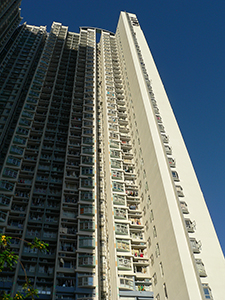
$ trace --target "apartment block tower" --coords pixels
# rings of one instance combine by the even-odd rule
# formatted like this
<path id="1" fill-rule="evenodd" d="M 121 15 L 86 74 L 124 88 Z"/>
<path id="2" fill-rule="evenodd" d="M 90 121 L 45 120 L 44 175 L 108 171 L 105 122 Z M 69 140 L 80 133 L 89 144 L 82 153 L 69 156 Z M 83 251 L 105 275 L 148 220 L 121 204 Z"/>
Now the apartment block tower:
<path id="1" fill-rule="evenodd" d="M 0 4 L 0 54 L 2 51 L 6 53 L 8 49 L 6 46 L 7 43 L 12 36 L 15 30 L 18 26 L 21 21 L 20 12 L 20 10 L 21 0 L 2 0 Z"/>
<path id="2" fill-rule="evenodd" d="M 95 300 L 126 300 L 200 300 L 207 299 L 222 300 L 225 294 L 225 266 L 223 254 L 187 151 L 160 78 L 137 18 L 134 14 L 121 12 L 116 33 L 94 27 L 81 27 L 79 33 L 73 33 L 60 23 L 54 22 L 50 33 L 46 35 L 46 28 L 31 26 L 25 24 L 16 29 L 15 37 L 1 63 L 1 70 L 5 68 L 7 76 L 0 77 L 1 91 L 0 104 L 2 108 L 0 120 L 4 147 L 1 164 L 0 183 L 0 232 L 12 237 L 11 247 L 19 256 L 20 264 L 15 265 L 13 270 L 5 269 L 0 274 L 0 290 L 13 294 L 21 290 L 25 280 L 24 268 L 29 279 L 37 290 L 40 299 Z M 26 241 L 30 242 L 36 237 L 49 243 L 49 251 L 39 252 L 28 247 Z M 11 113 L 5 109 L 16 106 L 9 126 L 4 127 Z M 100 33 L 100 42 L 96 41 L 96 35 Z"/>

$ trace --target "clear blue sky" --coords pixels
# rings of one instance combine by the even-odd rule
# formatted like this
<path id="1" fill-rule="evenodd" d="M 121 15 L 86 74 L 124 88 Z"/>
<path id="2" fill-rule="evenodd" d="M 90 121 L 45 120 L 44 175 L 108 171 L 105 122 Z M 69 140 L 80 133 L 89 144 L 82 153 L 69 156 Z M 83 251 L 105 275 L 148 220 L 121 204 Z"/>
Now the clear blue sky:
<path id="1" fill-rule="evenodd" d="M 225 0 L 174 0 L 135 0 L 92 1 L 86 0 L 79 1 L 73 0 L 22 0 L 22 15 L 27 24 L 40 25 L 46 25 L 49 32 L 52 21 L 60 22 L 68 26 L 70 31 L 79 32 L 79 26 L 94 26 L 115 31 L 120 11 L 132 12 L 136 14 L 146 37 L 165 87 L 189 152 L 210 212 L 224 252 L 225 254 L 225 203 L 224 190 L 225 182 L 224 178 L 225 162 L 225 137 L 224 133 L 225 127 L 225 58 Z"/>

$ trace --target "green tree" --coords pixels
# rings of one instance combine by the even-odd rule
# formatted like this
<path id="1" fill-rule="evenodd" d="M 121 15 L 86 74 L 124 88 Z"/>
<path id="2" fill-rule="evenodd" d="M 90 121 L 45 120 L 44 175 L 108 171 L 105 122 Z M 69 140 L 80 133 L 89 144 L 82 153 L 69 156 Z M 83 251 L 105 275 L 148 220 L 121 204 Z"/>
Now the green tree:
<path id="1" fill-rule="evenodd" d="M 27 298 L 35 299 L 35 296 L 39 297 L 38 296 L 38 290 L 34 289 L 27 276 L 26 271 L 18 256 L 11 250 L 10 246 L 12 237 L 7 236 L 3 234 L 0 234 L 0 272 L 2 272 L 4 268 L 7 268 L 12 269 L 14 265 L 18 263 L 19 262 L 21 266 L 24 271 L 25 279 L 25 283 L 23 286 L 23 292 L 18 292 L 12 297 L 4 292 L 0 295 L 0 300 L 23 300 Z M 35 237 L 35 239 L 31 242 L 24 240 L 20 238 L 14 237 L 14 239 L 18 239 L 25 242 L 31 249 L 35 248 L 41 251 L 46 250 L 48 251 L 48 244 L 42 241 Z"/>

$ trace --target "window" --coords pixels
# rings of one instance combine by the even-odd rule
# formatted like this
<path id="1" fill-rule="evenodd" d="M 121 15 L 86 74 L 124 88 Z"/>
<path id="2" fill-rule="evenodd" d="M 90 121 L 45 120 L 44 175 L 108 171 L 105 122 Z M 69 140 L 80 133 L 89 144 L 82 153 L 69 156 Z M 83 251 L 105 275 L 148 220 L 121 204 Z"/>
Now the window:
<path id="1" fill-rule="evenodd" d="M 195 221 L 191 221 L 190 219 L 185 219 L 185 222 L 187 230 L 189 233 L 193 233 L 195 230 L 196 226 Z"/>
<path id="2" fill-rule="evenodd" d="M 25 109 L 33 111 L 35 110 L 35 106 L 30 104 L 28 104 L 26 103 L 24 107 Z M 39 94 L 38 95 L 39 97 Z"/>
<path id="3" fill-rule="evenodd" d="M 21 127 L 18 127 L 16 133 L 19 134 L 24 135 L 28 135 L 29 131 L 29 130 L 26 129 Z"/>
<path id="4" fill-rule="evenodd" d="M 13 145 L 10 150 L 10 153 L 15 154 L 22 155 L 23 153 L 23 148 L 21 148 L 17 146 L 15 146 Z"/>
<path id="5" fill-rule="evenodd" d="M 0 194 L 0 204 L 4 206 L 8 206 L 10 203 L 11 197 L 8 197 L 2 194 Z"/>
<path id="6" fill-rule="evenodd" d="M 94 222 L 90 220 L 80 220 L 80 230 L 85 231 L 94 231 Z"/>
<path id="7" fill-rule="evenodd" d="M 111 160 L 111 167 L 113 168 L 117 168 L 121 169 L 121 165 L 122 167 L 121 162 L 122 161 L 112 160 Z"/>
<path id="8" fill-rule="evenodd" d="M 200 253 L 201 247 L 201 242 L 196 240 L 195 238 L 190 238 L 191 248 L 192 246 L 193 253 Z"/>
<path id="9" fill-rule="evenodd" d="M 89 267 L 93 267 L 95 264 L 94 259 L 94 255 L 90 254 L 87 253 L 83 254 L 80 253 L 78 256 L 78 265 L 80 266 Z"/>
<path id="10" fill-rule="evenodd" d="M 155 247 L 155 251 L 156 257 L 159 257 L 160 255 L 160 250 L 158 242 Z"/>
<path id="11" fill-rule="evenodd" d="M 157 276 L 155 272 L 152 277 L 154 285 L 158 284 L 157 283 Z"/>
<path id="12" fill-rule="evenodd" d="M 207 276 L 204 265 L 201 259 L 195 259 L 197 268 L 199 273 L 199 276 L 202 277 L 207 277 Z"/>
<path id="13" fill-rule="evenodd" d="M 26 144 L 26 139 L 19 136 L 15 136 L 14 139 L 14 143 L 24 145 Z"/>
<path id="14" fill-rule="evenodd" d="M 93 118 L 93 114 L 89 113 L 85 113 L 83 116 L 85 117 L 83 118 Z"/>
<path id="15" fill-rule="evenodd" d="M 18 159 L 13 157 L 14 156 L 9 156 L 7 159 L 6 163 L 10 165 L 13 165 L 19 167 L 20 165 L 21 160 Z"/>
<path id="16" fill-rule="evenodd" d="M 126 213 L 126 209 L 118 208 L 114 208 L 114 217 L 117 219 L 126 219 L 126 215 L 127 217 Z"/>
<path id="17" fill-rule="evenodd" d="M 176 187 L 177 193 L 179 197 L 183 197 L 184 196 L 183 189 L 181 186 L 176 185 Z"/>
<path id="18" fill-rule="evenodd" d="M 94 143 L 94 139 L 93 138 L 85 137 L 83 139 L 83 143 L 86 144 L 90 144 Z"/>
<path id="19" fill-rule="evenodd" d="M 121 251 L 128 252 L 130 251 L 130 244 L 129 240 L 116 240 L 117 251 Z"/>
<path id="20" fill-rule="evenodd" d="M 153 222 L 154 218 L 153 211 L 152 209 L 150 212 L 150 222 Z"/>
<path id="21" fill-rule="evenodd" d="M 165 296 L 168 300 L 168 295 L 166 285 L 167 284 L 163 283 L 163 287 Z"/>
<path id="22" fill-rule="evenodd" d="M 188 214 L 189 213 L 186 202 L 182 201 L 180 201 L 180 205 L 181 209 L 184 214 Z"/>
<path id="23" fill-rule="evenodd" d="M 82 156 L 82 163 L 85 164 L 93 164 L 94 162 L 94 158 L 89 156 Z"/>
<path id="24" fill-rule="evenodd" d="M 6 168 L 5 167 L 3 173 L 4 177 L 8 177 L 16 179 L 17 177 L 18 172 L 12 169 Z"/>
<path id="25" fill-rule="evenodd" d="M 168 160 L 170 167 L 175 167 L 175 160 L 173 158 L 169 157 L 168 156 Z"/>
<path id="26" fill-rule="evenodd" d="M 116 204 L 121 205 L 125 205 L 125 197 L 121 195 L 115 194 L 113 196 L 113 203 Z"/>
<path id="27" fill-rule="evenodd" d="M 22 115 L 23 117 L 27 117 L 32 119 L 34 115 L 33 113 L 27 111 L 23 111 Z"/>
<path id="28" fill-rule="evenodd" d="M 91 129 L 83 129 L 83 134 L 89 135 L 87 134 L 93 134 L 93 130 Z"/>
<path id="29" fill-rule="evenodd" d="M 172 155 L 172 151 L 171 148 L 167 145 L 165 145 L 166 154 L 170 155 L 171 153 Z"/>
<path id="30" fill-rule="evenodd" d="M 110 148 L 119 148 L 119 142 L 112 140 L 110 140 Z"/>
<path id="31" fill-rule="evenodd" d="M 94 180 L 93 180 L 90 178 L 86 179 L 81 179 L 81 187 L 85 187 L 90 188 L 94 187 Z"/>
<path id="32" fill-rule="evenodd" d="M 120 192 L 124 192 L 124 185 L 120 183 L 116 182 L 113 182 L 113 191 Z"/>
<path id="33" fill-rule="evenodd" d="M 143 240 L 143 233 L 141 232 L 131 232 L 130 235 L 133 240 Z"/>
<path id="34" fill-rule="evenodd" d="M 157 237 L 157 233 L 156 228 L 157 227 L 153 226 L 153 236 L 156 237 Z"/>
<path id="35" fill-rule="evenodd" d="M 146 214 L 146 207 L 144 206 L 143 211 L 144 217 Z"/>
<path id="36" fill-rule="evenodd" d="M 179 181 L 179 177 L 177 172 L 176 171 L 172 171 L 172 174 L 174 181 Z"/>
<path id="37" fill-rule="evenodd" d="M 162 136 L 163 143 L 168 143 L 169 142 L 169 138 L 164 134 L 160 135 Z"/>
<path id="38" fill-rule="evenodd" d="M 120 158 L 120 151 L 115 150 L 111 150 L 111 152 L 110 156 L 114 158 Z"/>
<path id="39" fill-rule="evenodd" d="M 83 215 L 94 215 L 94 207 L 91 205 L 81 205 L 80 208 L 80 214 Z"/>
<path id="40" fill-rule="evenodd" d="M 124 276 L 125 277 L 120 277 L 120 287 L 123 288 L 127 288 L 133 290 L 134 284 L 133 279 L 132 277 Z M 122 276 L 124 275 L 120 275 L 118 276 Z"/>
<path id="41" fill-rule="evenodd" d="M 87 147 L 82 147 L 82 151 L 83 153 L 92 154 L 94 153 L 94 148 L 91 146 Z"/>
<path id="42" fill-rule="evenodd" d="M 82 191 L 81 194 L 81 200 L 88 201 L 92 200 L 93 202 L 94 200 L 94 194 L 95 193 L 91 192 Z"/>
<path id="43" fill-rule="evenodd" d="M 112 171 L 112 176 L 111 174 L 112 178 L 118 179 L 122 179 L 123 173 L 120 171 Z"/>
<path id="44" fill-rule="evenodd" d="M 159 267 L 160 265 L 160 270 L 162 278 L 164 275 L 164 271 L 162 262 L 160 262 Z"/>
<path id="45" fill-rule="evenodd" d="M 202 284 L 204 293 L 205 295 L 205 299 L 209 299 L 213 300 L 213 299 L 212 295 L 211 290 L 207 283 L 203 283 L 205 284 Z"/>
<path id="46" fill-rule="evenodd" d="M 24 118 L 20 119 L 19 125 L 20 124 L 21 125 L 30 126 L 31 123 L 32 122 Z"/>
<path id="47" fill-rule="evenodd" d="M 85 274 L 83 276 L 79 273 L 78 278 L 78 286 L 80 287 L 89 286 L 93 286 L 93 282 L 94 278 L 91 273 L 90 276 L 84 276 Z"/>
<path id="48" fill-rule="evenodd" d="M 117 223 L 115 225 L 115 230 L 116 234 L 123 235 L 127 235 L 128 233 L 128 229 L 127 224 L 123 224 Z"/>
<path id="49" fill-rule="evenodd" d="M 149 226 L 148 219 L 145 223 L 145 228 L 147 232 L 149 228 Z"/>
<path id="50" fill-rule="evenodd" d="M 86 168 L 82 167 L 82 175 L 91 175 L 95 172 L 93 172 L 93 168 L 92 167 Z"/>
<path id="51" fill-rule="evenodd" d="M 0 183 L 0 189 L 5 191 L 9 191 L 9 192 L 13 191 L 14 185 L 13 183 L 7 181 L 1 180 Z"/>
<path id="52" fill-rule="evenodd" d="M 150 259 L 151 266 L 155 265 L 154 264 L 154 256 L 155 255 L 151 254 Z"/>
<path id="53" fill-rule="evenodd" d="M 118 257 L 117 260 L 118 265 L 118 269 L 124 269 L 124 270 L 128 269 L 132 269 L 131 259 L 127 257 Z"/>

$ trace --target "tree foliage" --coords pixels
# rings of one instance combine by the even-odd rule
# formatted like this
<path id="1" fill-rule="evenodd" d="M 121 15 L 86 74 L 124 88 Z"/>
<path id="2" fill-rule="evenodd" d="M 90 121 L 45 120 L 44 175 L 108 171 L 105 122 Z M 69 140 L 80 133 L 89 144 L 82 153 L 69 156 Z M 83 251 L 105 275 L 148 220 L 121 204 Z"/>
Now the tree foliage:
<path id="1" fill-rule="evenodd" d="M 0 293 L 0 300 L 23 300 L 27 298 L 35 299 L 36 295 L 38 298 L 38 290 L 34 289 L 32 285 L 27 277 L 26 271 L 18 256 L 11 250 L 10 246 L 12 237 L 7 236 L 3 234 L 0 234 L 0 272 L 2 272 L 4 268 L 9 268 L 10 270 L 19 262 L 23 270 L 24 270 L 25 280 L 26 281 L 22 288 L 22 292 L 17 292 L 13 297 L 9 294 L 7 294 L 4 292 Z M 35 237 L 35 239 L 31 242 L 24 240 L 20 238 L 15 238 L 14 236 L 14 239 L 18 239 L 25 242 L 31 249 L 35 248 L 41 251 L 46 250 L 48 251 L 48 244 Z"/>

